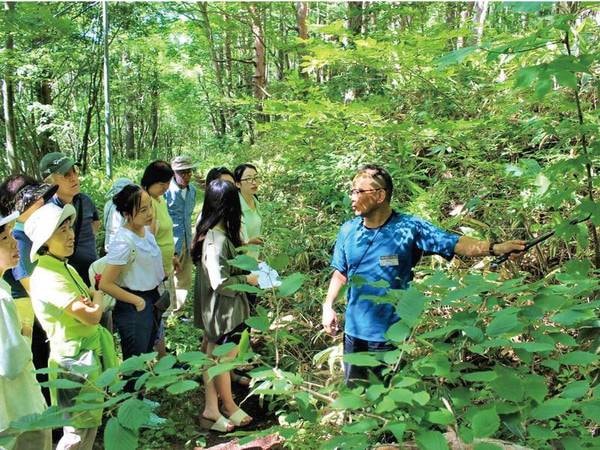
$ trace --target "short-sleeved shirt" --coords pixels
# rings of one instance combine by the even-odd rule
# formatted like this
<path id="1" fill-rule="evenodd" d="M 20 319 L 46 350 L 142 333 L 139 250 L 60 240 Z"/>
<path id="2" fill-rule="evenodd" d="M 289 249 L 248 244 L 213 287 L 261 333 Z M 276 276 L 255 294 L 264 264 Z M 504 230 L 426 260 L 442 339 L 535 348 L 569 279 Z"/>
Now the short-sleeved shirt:
<path id="1" fill-rule="evenodd" d="M 89 267 L 91 263 L 98 259 L 96 247 L 96 240 L 93 227 L 93 223 L 99 220 L 99 216 L 95 205 L 91 198 L 85 194 L 81 193 L 74 197 L 72 203 L 76 211 L 77 215 L 74 226 L 76 247 L 74 253 L 69 259 L 70 264 L 75 268 L 83 280 L 87 280 Z M 65 204 L 55 195 L 51 201 L 61 207 Z"/>
<path id="2" fill-rule="evenodd" d="M 157 287 L 159 283 L 163 280 L 165 275 L 162 262 L 161 252 L 153 235 L 146 226 L 144 238 L 139 236 L 125 227 L 121 227 L 109 245 L 109 249 L 107 255 L 107 263 L 112 265 L 125 266 L 122 270 L 117 284 L 122 287 L 137 291 L 149 291 Z M 130 255 L 133 247 L 135 250 L 135 258 L 131 262 Z"/>
<path id="3" fill-rule="evenodd" d="M 29 297 L 29 295 L 19 280 L 30 277 L 36 264 L 31 262 L 30 255 L 32 244 L 31 240 L 26 235 L 24 231 L 24 224 L 21 222 L 16 222 L 13 231 L 13 236 L 16 241 L 19 254 L 19 263 L 14 268 L 7 270 L 4 274 L 4 280 L 8 283 L 11 288 L 11 294 L 12 298 L 16 299 L 25 297 Z"/>
<path id="4" fill-rule="evenodd" d="M 120 227 L 125 223 L 125 220 L 121 214 L 117 211 L 115 206 L 112 200 L 108 200 L 105 204 L 103 211 L 103 215 L 104 219 L 103 221 L 105 236 L 104 245 L 104 249 L 107 253 L 111 241 Z"/>
<path id="5" fill-rule="evenodd" d="M 393 212 L 387 222 L 380 227 L 371 229 L 364 226 L 362 217 L 357 217 L 345 223 L 341 228 L 337 238 L 331 265 L 349 279 L 348 300 L 345 321 L 345 332 L 351 336 L 368 341 L 381 342 L 388 341 L 384 336 L 389 326 L 399 320 L 392 305 L 388 303 L 377 303 L 361 298 L 366 295 L 384 296 L 388 289 L 406 289 L 413 276 L 412 270 L 422 254 L 438 254 L 448 259 L 452 259 L 459 236 L 445 231 L 420 218 L 410 215 Z M 381 280 L 387 281 L 389 287 L 375 287 L 369 284 Z M 361 282 L 353 283 L 352 277 L 361 277 Z"/>
<path id="6" fill-rule="evenodd" d="M 82 340 L 95 334 L 97 325 L 89 325 L 80 321 L 66 311 L 67 307 L 74 301 L 85 297 L 89 298 L 89 291 L 82 279 L 71 265 L 50 255 L 39 256 L 38 263 L 31 276 L 30 284 L 32 305 L 36 316 L 50 340 L 51 354 L 55 357 L 74 357 L 80 353 Z"/>
<path id="7" fill-rule="evenodd" d="M 162 256 L 163 266 L 165 273 L 171 273 L 173 269 L 173 258 L 175 251 L 175 246 L 173 230 L 173 221 L 170 216 L 165 199 L 161 197 L 157 199 L 152 198 L 152 204 L 155 214 L 155 218 L 157 225 L 157 230 L 155 236 L 156 241 L 160 249 Z"/>

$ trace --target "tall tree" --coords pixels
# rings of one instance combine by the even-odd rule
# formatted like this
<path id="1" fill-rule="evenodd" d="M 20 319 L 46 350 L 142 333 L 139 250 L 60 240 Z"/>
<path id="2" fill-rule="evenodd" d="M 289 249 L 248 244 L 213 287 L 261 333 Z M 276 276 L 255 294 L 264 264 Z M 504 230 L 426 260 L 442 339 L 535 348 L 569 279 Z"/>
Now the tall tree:
<path id="1" fill-rule="evenodd" d="M 4 75 L 2 81 L 2 89 L 5 131 L 6 159 L 11 172 L 18 171 L 18 160 L 16 152 L 16 125 L 14 107 L 14 87 L 13 83 L 14 75 L 14 68 L 12 60 L 12 55 L 14 48 L 14 41 L 12 29 L 6 35 L 5 47 L 7 58 Z M 6 12 L 7 20 L 11 27 L 15 16 L 15 3 L 6 1 L 4 7 Z"/>

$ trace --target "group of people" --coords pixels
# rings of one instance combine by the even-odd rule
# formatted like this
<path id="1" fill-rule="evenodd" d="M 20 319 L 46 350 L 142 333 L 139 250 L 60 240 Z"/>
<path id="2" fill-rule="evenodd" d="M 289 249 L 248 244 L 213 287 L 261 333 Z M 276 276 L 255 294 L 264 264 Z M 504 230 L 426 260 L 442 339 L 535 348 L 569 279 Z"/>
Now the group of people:
<path id="1" fill-rule="evenodd" d="M 70 417 L 71 425 L 64 428 L 56 449 L 92 449 L 101 420 L 103 396 L 92 383 L 103 371 L 119 364 L 112 331 L 114 327 L 119 337 L 122 359 L 156 350 L 159 356 L 166 354 L 164 317 L 173 316 L 177 320 L 193 282 L 195 265 L 194 322 L 204 330 L 202 349 L 211 355 L 215 346 L 228 342 L 238 342 L 249 312 L 249 303 L 245 293 L 227 289 L 233 283 L 244 282 L 257 285 L 257 276 L 228 266 L 227 260 L 235 257 L 237 247 L 247 245 L 247 253 L 258 258 L 262 221 L 256 197 L 259 180 L 256 167 L 250 164 L 242 164 L 232 172 L 223 167 L 211 169 L 206 178 L 204 205 L 193 231 L 192 226 L 197 191 L 191 180 L 196 165 L 189 156 L 178 156 L 170 162 L 156 161 L 147 166 L 138 185 L 127 179 L 118 179 L 109 193 L 110 198 L 104 208 L 105 256 L 98 259 L 95 240 L 102 221 L 90 196 L 81 192 L 77 164 L 69 156 L 55 152 L 44 156 L 40 162 L 41 182 L 27 175 L 11 175 L 0 186 L 0 308 L 0 437 L 10 441 L 8 449 L 51 449 L 53 444 L 50 430 L 20 433 L 10 427 L 11 422 L 21 417 L 44 411 L 48 403 L 65 408 L 73 406 L 83 397 L 88 405 L 98 401 L 98 409 L 88 407 Z M 230 373 L 206 379 L 205 394 L 206 400 L 201 419 L 209 429 L 226 431 L 249 424 L 253 419 L 237 405 L 232 394 Z M 33 366 L 39 369 L 46 366 L 49 380 L 66 379 L 80 383 L 81 389 L 49 389 L 49 397 L 45 399 Z M 128 377 L 125 390 L 134 390 L 136 373 Z M 94 273 L 95 266 L 102 267 L 101 273 Z"/>
<path id="2" fill-rule="evenodd" d="M 194 301 L 194 324 L 204 330 L 201 349 L 211 357 L 216 346 L 241 340 L 254 298 L 230 286 L 242 283 L 258 286 L 258 276 L 228 264 L 240 250 L 259 260 L 262 237 L 262 219 L 256 194 L 260 180 L 255 165 L 242 164 L 232 172 L 224 167 L 213 168 L 207 173 L 203 206 L 192 233 L 192 217 L 197 192 L 190 179 L 196 166 L 188 156 L 178 156 L 169 163 L 155 160 L 145 170 L 139 185 L 127 179 L 118 179 L 104 208 L 105 264 L 101 273 L 89 276 L 97 258 L 95 237 L 101 222 L 93 201 L 80 191 L 77 167 L 71 157 L 53 152 L 40 160 L 43 183 L 24 175 L 10 176 L 0 187 L 0 271 L 5 274 L 0 283 L 0 437 L 10 432 L 9 423 L 18 417 L 43 411 L 47 404 L 33 373 L 32 352 L 46 359 L 51 379 L 66 378 L 83 382 L 82 389 L 51 389 L 51 403 L 66 407 L 74 405 L 81 391 L 87 393 L 86 402 L 102 401 L 102 394 L 89 385 L 103 370 L 118 365 L 106 296 L 115 300 L 111 315 L 120 340 L 122 359 L 156 350 L 159 355 L 165 354 L 163 317 L 180 312 L 191 285 L 195 266 Z M 393 179 L 381 166 L 366 165 L 355 174 L 349 194 L 356 218 L 345 223 L 338 234 L 332 261 L 333 273 L 322 311 L 322 324 L 326 332 L 336 334 L 340 325 L 333 305 L 344 285 L 348 284 L 344 339 L 344 353 L 385 351 L 392 348 L 385 334 L 390 325 L 399 320 L 394 305 L 369 301 L 365 296 L 384 295 L 388 289 L 407 289 L 414 268 L 422 254 L 481 256 L 517 253 L 524 249 L 524 241 L 487 242 L 447 232 L 422 219 L 392 210 Z M 208 428 L 225 433 L 247 425 L 253 420 L 233 399 L 231 382 L 245 379 L 227 371 L 210 379 L 205 373 L 205 405 L 200 421 Z M 91 449 L 102 418 L 102 407 L 78 413 L 64 430 L 57 449 Z M 10 448 L 50 449 L 51 440 L 47 431 L 15 434 Z M 345 364 L 345 379 L 349 385 L 367 377 L 364 367 Z M 43 342 L 49 340 L 49 354 L 43 355 Z M 237 348 L 224 357 L 235 358 Z"/>

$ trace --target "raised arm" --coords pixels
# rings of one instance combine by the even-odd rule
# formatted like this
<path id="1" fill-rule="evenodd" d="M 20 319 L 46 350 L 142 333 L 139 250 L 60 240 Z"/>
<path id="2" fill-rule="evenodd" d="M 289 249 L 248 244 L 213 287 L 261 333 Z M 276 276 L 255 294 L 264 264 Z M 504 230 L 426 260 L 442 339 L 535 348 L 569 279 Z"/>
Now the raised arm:
<path id="1" fill-rule="evenodd" d="M 465 236 L 461 236 L 457 242 L 454 249 L 454 253 L 458 255 L 471 257 L 490 256 L 498 256 L 510 253 L 519 253 L 525 249 L 525 241 L 521 240 L 511 240 L 499 243 L 484 241 Z"/>

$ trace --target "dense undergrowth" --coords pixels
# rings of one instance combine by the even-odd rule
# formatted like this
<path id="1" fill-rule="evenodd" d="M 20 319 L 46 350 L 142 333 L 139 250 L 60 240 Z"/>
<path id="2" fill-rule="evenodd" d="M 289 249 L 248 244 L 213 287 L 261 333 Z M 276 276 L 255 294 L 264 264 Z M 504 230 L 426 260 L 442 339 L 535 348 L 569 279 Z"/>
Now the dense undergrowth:
<path id="1" fill-rule="evenodd" d="M 278 424 L 263 431 L 283 434 L 290 449 L 364 449 L 384 440 L 412 441 L 424 449 L 447 449 L 447 432 L 480 450 L 496 448 L 490 437 L 534 448 L 599 448 L 600 389 L 598 357 L 600 338 L 596 228 L 600 223 L 597 171 L 600 152 L 597 108 L 599 64 L 598 22 L 567 9 L 556 15 L 517 9 L 514 16 L 534 14 L 526 31 L 515 26 L 515 33 L 491 29 L 488 41 L 449 52 L 446 41 L 457 36 L 440 28 L 433 40 L 414 30 L 353 40 L 353 46 L 342 44 L 347 35 L 339 22 L 319 31 L 330 37 L 306 43 L 305 71 L 330 70 L 330 82 L 317 84 L 295 75 L 274 84 L 261 112 L 272 119 L 258 124 L 254 146 L 225 139 L 207 141 L 200 169 L 253 161 L 263 178 L 260 194 L 265 234 L 264 256 L 285 280 L 279 291 L 261 293 L 258 309 L 249 322 L 253 328 L 252 344 L 245 342 L 238 360 L 216 365 L 199 352 L 200 332 L 183 323 L 169 322 L 167 344 L 174 354 L 153 365 L 149 358 L 134 358 L 101 378 L 99 387 L 110 387 L 106 399 L 110 417 L 104 436 L 105 448 L 188 446 L 205 439 L 188 418 L 197 415 L 202 389 L 198 374 L 206 367 L 212 375 L 250 361 L 254 364 L 252 393 L 265 399 Z M 389 168 L 395 182 L 394 207 L 421 216 L 455 232 L 485 239 L 531 238 L 556 227 L 556 236 L 528 252 L 521 260 L 491 271 L 490 260 L 455 259 L 450 263 L 426 257 L 416 269 L 415 281 L 409 291 L 394 291 L 378 300 L 393 303 L 402 319 L 387 332 L 396 349 L 381 355 L 355 354 L 346 359 L 369 367 L 385 363 L 388 375 L 386 383 L 374 379 L 352 390 L 341 385 L 341 338 L 324 336 L 320 324 L 321 306 L 327 286 L 331 251 L 339 225 L 350 216 L 348 190 L 353 172 L 362 163 L 377 163 Z M 143 370 L 137 387 L 146 391 L 158 404 L 123 393 L 119 373 Z M 100 206 L 110 183 L 94 171 L 84 177 L 84 188 Z M 116 168 L 116 174 L 137 180 L 147 160 Z M 590 221 L 571 226 L 568 220 L 589 215 Z M 566 43 L 577 41 L 579 50 L 573 53 Z M 350 90 L 356 98 L 343 101 Z M 251 267 L 242 259 L 235 264 Z"/>

